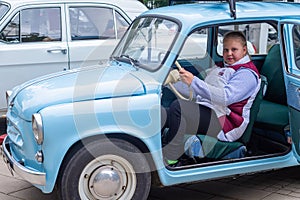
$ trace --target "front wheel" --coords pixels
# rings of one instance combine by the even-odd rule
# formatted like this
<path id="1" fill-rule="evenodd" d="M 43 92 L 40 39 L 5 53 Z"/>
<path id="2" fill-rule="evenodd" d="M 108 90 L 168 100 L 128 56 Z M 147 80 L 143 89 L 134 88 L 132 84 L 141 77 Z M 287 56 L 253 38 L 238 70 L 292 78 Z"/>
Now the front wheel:
<path id="1" fill-rule="evenodd" d="M 147 199 L 151 185 L 151 175 L 147 161 L 144 155 L 137 147 L 126 141 L 115 139 L 106 139 L 102 140 L 89 142 L 73 150 L 64 163 L 58 182 L 58 190 L 62 200 L 92 200 L 101 199 L 105 200 L 118 199 L 134 199 L 138 200 Z"/>

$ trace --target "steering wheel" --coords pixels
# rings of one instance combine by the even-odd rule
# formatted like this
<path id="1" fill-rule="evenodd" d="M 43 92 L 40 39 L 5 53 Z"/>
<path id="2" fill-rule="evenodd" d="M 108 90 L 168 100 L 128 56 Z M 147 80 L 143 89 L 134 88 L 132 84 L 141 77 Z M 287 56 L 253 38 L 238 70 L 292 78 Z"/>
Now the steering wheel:
<path id="1" fill-rule="evenodd" d="M 179 61 L 175 61 L 175 63 L 176 67 L 178 68 L 171 71 L 170 72 L 164 84 L 165 85 L 169 85 L 170 88 L 175 95 L 181 99 L 185 100 L 190 101 L 193 99 L 193 94 L 191 88 L 189 91 L 189 98 L 184 97 L 174 86 L 173 84 L 179 81 L 180 81 L 179 70 L 183 69 L 182 68 L 182 66 L 177 62 Z"/>

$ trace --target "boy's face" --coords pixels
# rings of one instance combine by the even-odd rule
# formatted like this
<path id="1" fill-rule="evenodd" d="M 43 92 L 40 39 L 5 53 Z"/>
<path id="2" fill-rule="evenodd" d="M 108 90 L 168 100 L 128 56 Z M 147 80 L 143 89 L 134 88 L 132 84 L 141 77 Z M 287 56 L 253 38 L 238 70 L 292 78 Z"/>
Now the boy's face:
<path id="1" fill-rule="evenodd" d="M 226 63 L 230 65 L 231 65 L 238 61 L 246 55 L 247 51 L 247 47 L 242 45 L 244 44 L 242 42 L 240 39 L 228 38 L 224 41 L 223 42 L 223 58 L 225 62 Z"/>

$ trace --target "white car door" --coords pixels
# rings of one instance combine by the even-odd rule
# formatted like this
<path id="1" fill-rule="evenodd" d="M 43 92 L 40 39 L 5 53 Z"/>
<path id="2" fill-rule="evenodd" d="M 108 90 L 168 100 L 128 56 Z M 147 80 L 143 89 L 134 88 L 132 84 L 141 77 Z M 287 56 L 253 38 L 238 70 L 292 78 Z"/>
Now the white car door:
<path id="1" fill-rule="evenodd" d="M 1 58 L 0 67 L 0 111 L 6 109 L 5 92 L 12 89 L 13 87 L 36 77 L 54 72 L 61 71 L 68 68 L 68 54 L 66 38 L 66 30 L 62 27 L 65 27 L 65 19 L 61 5 L 39 5 L 28 7 L 19 8 L 13 15 L 6 23 L 1 25 L 0 38 L 0 54 Z"/>
<path id="2" fill-rule="evenodd" d="M 131 21 L 130 19 L 123 11 L 116 7 L 108 4 L 69 4 L 66 9 L 68 18 L 69 29 L 68 43 L 70 54 L 70 69 L 74 68 L 88 66 L 106 62 L 120 39 L 127 29 Z"/>

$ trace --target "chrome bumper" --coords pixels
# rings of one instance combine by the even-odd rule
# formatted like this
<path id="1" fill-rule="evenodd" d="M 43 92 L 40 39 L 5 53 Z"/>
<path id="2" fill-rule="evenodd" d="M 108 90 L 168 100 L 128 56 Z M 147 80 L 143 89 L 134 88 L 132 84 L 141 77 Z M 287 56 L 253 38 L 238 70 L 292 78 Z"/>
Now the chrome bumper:
<path id="1" fill-rule="evenodd" d="M 31 170 L 27 168 L 20 163 L 15 160 L 11 154 L 9 146 L 9 139 L 10 138 L 6 137 L 3 142 L 1 150 L 2 150 L 3 157 L 4 161 L 8 167 L 9 171 L 14 175 L 14 172 L 19 175 L 25 180 L 29 182 L 34 185 L 45 185 L 46 183 L 46 173 L 39 172 Z"/>

